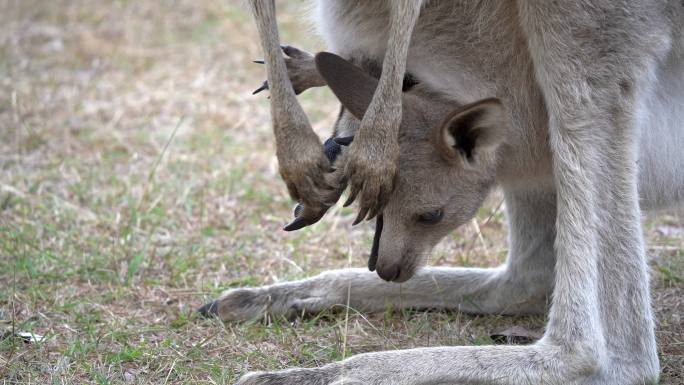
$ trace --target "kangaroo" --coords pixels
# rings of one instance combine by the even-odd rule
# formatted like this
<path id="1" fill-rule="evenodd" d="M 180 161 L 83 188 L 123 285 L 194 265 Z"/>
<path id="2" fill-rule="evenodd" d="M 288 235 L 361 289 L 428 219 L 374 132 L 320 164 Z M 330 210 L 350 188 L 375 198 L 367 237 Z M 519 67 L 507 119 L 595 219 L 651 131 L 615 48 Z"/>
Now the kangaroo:
<path id="1" fill-rule="evenodd" d="M 350 305 L 376 312 L 390 303 L 411 307 L 451 308 L 474 313 L 549 313 L 545 335 L 533 345 L 437 347 L 361 354 L 323 367 L 249 373 L 238 384 L 535 384 L 632 385 L 657 383 L 659 371 L 639 210 L 676 204 L 684 199 L 684 126 L 684 5 L 681 1 L 471 2 L 397 0 L 372 2 L 317 1 L 315 15 L 330 50 L 355 63 L 380 62 L 382 70 L 377 80 L 337 56 L 319 53 L 313 61 L 316 74 L 302 68 L 308 54 L 285 62 L 280 50 L 273 1 L 250 1 L 265 54 L 275 136 L 282 175 L 293 197 L 305 203 L 297 226 L 316 222 L 348 183 L 353 197 L 360 194 L 360 218 L 382 214 L 383 224 L 377 252 L 377 274 L 361 269 L 343 269 L 300 281 L 229 291 L 201 310 L 227 320 L 246 319 L 267 311 L 279 314 L 318 310 L 346 301 L 347 287 L 351 288 Z M 449 231 L 470 218 L 494 184 L 503 189 L 509 226 L 509 252 L 505 265 L 491 269 L 420 267 L 431 247 Z M 347 111 L 337 123 L 338 131 L 355 131 L 355 140 L 332 170 L 296 99 L 288 71 L 306 73 L 311 85 L 328 84 Z M 406 73 L 418 83 L 402 93 Z M 381 169 L 392 178 L 367 179 Z"/>

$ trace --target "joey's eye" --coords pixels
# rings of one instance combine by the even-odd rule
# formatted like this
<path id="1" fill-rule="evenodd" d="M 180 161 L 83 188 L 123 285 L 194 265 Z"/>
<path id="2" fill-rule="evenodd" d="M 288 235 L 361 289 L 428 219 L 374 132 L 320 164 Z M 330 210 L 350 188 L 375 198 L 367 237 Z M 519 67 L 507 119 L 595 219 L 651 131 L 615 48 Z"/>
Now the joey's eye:
<path id="1" fill-rule="evenodd" d="M 429 224 L 434 224 L 438 223 L 442 218 L 443 216 L 443 212 L 441 209 L 437 209 L 432 211 L 424 213 L 420 215 L 419 214 L 418 220 L 420 223 Z"/>

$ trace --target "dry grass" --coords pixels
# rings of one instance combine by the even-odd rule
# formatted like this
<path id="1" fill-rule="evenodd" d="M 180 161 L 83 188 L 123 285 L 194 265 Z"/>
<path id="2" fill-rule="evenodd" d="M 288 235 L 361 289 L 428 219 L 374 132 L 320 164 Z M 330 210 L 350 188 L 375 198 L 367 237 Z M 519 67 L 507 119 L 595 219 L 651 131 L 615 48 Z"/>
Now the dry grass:
<path id="1" fill-rule="evenodd" d="M 543 328 L 542 318 L 476 317 L 444 312 L 392 312 L 369 316 L 350 311 L 348 329 L 343 316 L 331 312 L 293 322 L 277 319 L 267 323 L 224 324 L 194 318 L 193 310 L 226 288 L 300 278 L 332 267 L 363 266 L 372 233 L 369 225 L 350 227 L 354 212 L 338 208 L 320 224 L 293 235 L 280 231 L 292 207 L 277 173 L 266 98 L 248 95 L 263 78 L 262 69 L 248 62 L 260 56 L 250 18 L 231 2 L 203 0 L 151 1 L 70 1 L 0 0 L 0 264 L 0 335 L 12 329 L 45 335 L 44 342 L 27 344 L 11 337 L 0 340 L 0 378 L 3 383 L 231 383 L 247 370 L 319 365 L 359 352 L 420 346 L 489 343 L 489 333 L 513 324 Z M 653 275 L 664 384 L 683 383 L 684 355 L 682 217 L 662 215 L 647 222 L 651 254 L 656 256 Z M 491 266 L 501 262 L 505 254 L 505 227 L 498 205 L 501 198 L 494 197 L 477 217 L 484 236 L 479 240 L 472 225 L 457 231 L 439 246 L 431 263 Z M 319 134 L 326 136 L 337 109 L 327 90 L 314 90 L 301 97 Z M 300 5 L 288 2 L 282 13 L 283 39 L 313 50 L 321 48 L 300 25 Z"/>

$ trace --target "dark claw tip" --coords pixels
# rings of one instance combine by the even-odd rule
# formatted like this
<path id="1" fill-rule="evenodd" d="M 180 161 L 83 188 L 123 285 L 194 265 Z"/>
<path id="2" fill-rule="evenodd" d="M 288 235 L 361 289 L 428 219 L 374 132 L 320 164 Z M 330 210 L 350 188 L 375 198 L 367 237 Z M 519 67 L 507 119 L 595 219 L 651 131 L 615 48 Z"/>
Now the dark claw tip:
<path id="1" fill-rule="evenodd" d="M 209 318 L 218 316 L 218 302 L 219 301 L 215 300 L 210 303 L 204 305 L 197 310 L 197 311 L 202 317 Z"/>
<path id="2" fill-rule="evenodd" d="M 355 196 L 352 195 L 344 202 L 343 207 L 347 207 L 351 205 L 354 201 L 355 200 Z"/>
<path id="3" fill-rule="evenodd" d="M 340 137 L 334 138 L 334 140 L 337 144 L 345 146 L 351 144 L 354 139 L 354 136 L 349 136 L 347 137 Z"/>
<path id="4" fill-rule="evenodd" d="M 362 222 L 365 216 L 366 215 L 359 215 L 354 221 L 352 224 L 352 226 L 354 226 Z"/>
<path id="5" fill-rule="evenodd" d="M 254 95 L 264 90 L 268 89 L 268 85 L 265 81 L 261 86 L 252 92 L 252 95 Z"/>
<path id="6" fill-rule="evenodd" d="M 300 229 L 308 225 L 308 222 L 302 217 L 297 217 L 283 228 L 284 231 L 295 231 Z"/>
<path id="7" fill-rule="evenodd" d="M 253 63 L 258 64 L 265 64 L 265 61 L 263 60 L 253 60 Z"/>

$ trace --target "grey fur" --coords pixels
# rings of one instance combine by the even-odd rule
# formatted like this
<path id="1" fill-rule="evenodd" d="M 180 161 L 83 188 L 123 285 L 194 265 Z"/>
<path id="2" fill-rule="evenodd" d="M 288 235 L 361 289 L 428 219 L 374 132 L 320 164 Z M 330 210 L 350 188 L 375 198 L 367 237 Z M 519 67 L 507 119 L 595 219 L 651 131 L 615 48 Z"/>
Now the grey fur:
<path id="1" fill-rule="evenodd" d="M 275 313 L 326 308 L 346 301 L 346 288 L 351 284 L 351 305 L 377 312 L 388 302 L 406 306 L 453 308 L 479 313 L 541 312 L 550 297 L 549 320 L 544 337 L 530 346 L 439 347 L 362 354 L 319 368 L 248 374 L 238 384 L 552 384 L 621 385 L 656 384 L 659 372 L 639 204 L 647 208 L 675 204 L 684 197 L 684 57 L 684 4 L 679 0 L 519 1 L 424 1 L 411 37 L 397 30 L 412 26 L 418 1 L 374 1 L 318 0 L 315 13 L 319 29 L 332 51 L 350 59 L 384 62 L 377 92 L 358 129 L 366 138 L 353 144 L 348 159 L 376 159 L 378 163 L 357 174 L 366 177 L 381 169 L 398 175 L 383 212 L 385 218 L 377 269 L 401 266 L 403 285 L 384 282 L 370 272 L 352 269 L 327 273 L 305 280 L 249 289 L 249 296 L 230 290 L 218 301 L 232 304 L 251 296 Z M 469 219 L 493 185 L 503 188 L 509 225 L 509 252 L 506 264 L 496 269 L 418 268 L 433 245 L 450 230 Z M 465 104 L 487 97 L 497 97 L 505 108 L 505 126 L 485 125 L 486 130 L 505 129 L 503 139 L 479 152 L 473 162 L 445 160 L 435 136 L 452 146 L 458 144 L 442 134 L 441 120 Z M 222 319 L 240 319 L 261 315 L 263 305 L 218 309 Z M 437 205 L 445 208 L 444 220 L 429 227 L 415 222 L 416 215 Z M 396 92 L 402 63 L 421 83 L 403 96 Z M 353 131 L 360 125 L 347 116 L 338 123 L 338 131 Z M 282 109 L 296 103 L 294 97 L 272 98 Z M 257 9 L 270 1 L 251 0 Z M 377 152 L 385 144 L 391 150 Z"/>

